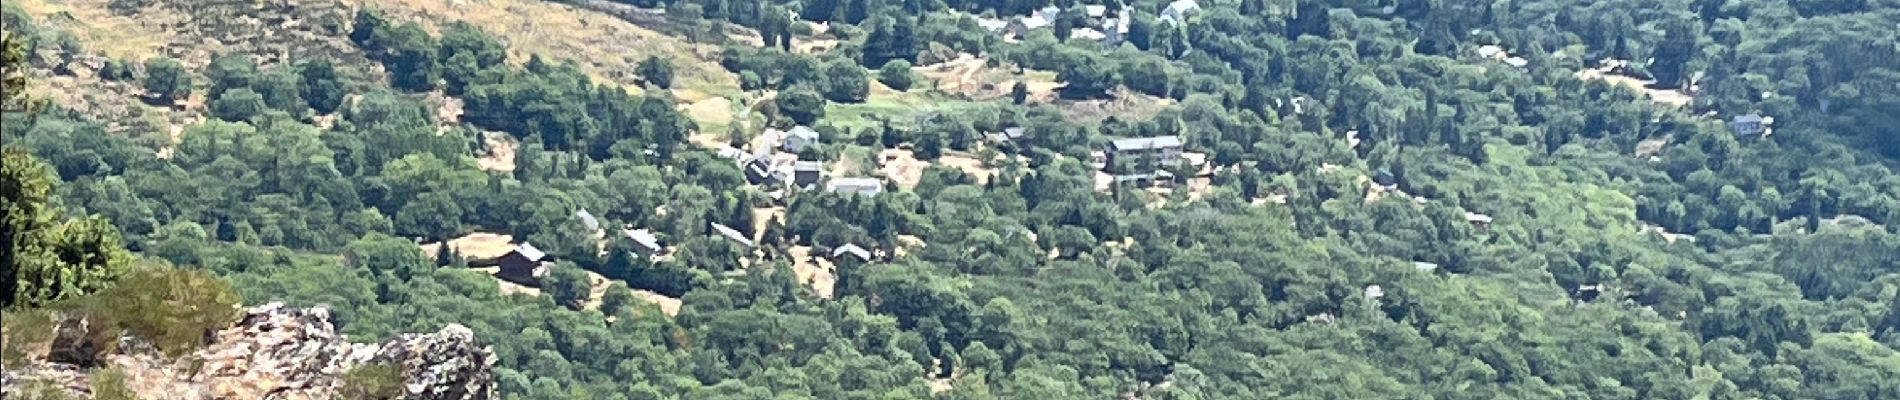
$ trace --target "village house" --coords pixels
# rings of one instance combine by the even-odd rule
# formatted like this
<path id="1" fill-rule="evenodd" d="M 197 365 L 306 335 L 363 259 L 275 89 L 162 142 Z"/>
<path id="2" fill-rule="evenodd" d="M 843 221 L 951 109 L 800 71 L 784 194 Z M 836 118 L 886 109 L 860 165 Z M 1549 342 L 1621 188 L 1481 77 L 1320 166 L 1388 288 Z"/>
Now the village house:
<path id="1" fill-rule="evenodd" d="M 768 142 L 776 142 L 776 147 L 788 152 L 797 153 L 801 151 L 807 146 L 819 143 L 820 135 L 817 131 L 807 126 L 800 125 L 784 131 L 769 128 L 766 133 Z"/>
<path id="2" fill-rule="evenodd" d="M 827 184 L 826 191 L 834 193 L 854 193 L 867 196 L 879 194 L 883 191 L 883 183 L 880 179 L 864 177 L 842 177 L 830 180 Z"/>
<path id="3" fill-rule="evenodd" d="M 742 170 L 745 175 L 748 182 L 755 185 L 763 185 L 773 183 L 777 181 L 777 177 L 772 174 L 768 162 L 763 158 L 751 158 L 742 162 Z"/>
<path id="4" fill-rule="evenodd" d="M 1182 154 L 1182 143 L 1178 136 L 1171 136 L 1119 139 L 1110 142 L 1105 152 L 1104 167 L 1108 172 L 1121 174 L 1138 173 L 1151 173 L 1157 170 L 1179 164 Z"/>
<path id="5" fill-rule="evenodd" d="M 640 229 L 636 230 L 628 230 L 624 232 L 625 236 L 631 240 L 636 254 L 651 259 L 657 258 L 662 253 L 664 248 L 653 233 L 646 229 Z"/>
<path id="6" fill-rule="evenodd" d="M 1465 212 L 1465 217 L 1468 223 L 1479 229 L 1487 229 L 1493 224 L 1493 218 L 1487 215 L 1469 212 Z"/>
<path id="7" fill-rule="evenodd" d="M 822 163 L 818 161 L 797 161 L 791 166 L 790 180 L 795 188 L 809 188 L 818 183 L 821 177 L 822 171 Z"/>
<path id="8" fill-rule="evenodd" d="M 1753 113 L 1743 115 L 1739 115 L 1731 119 L 1729 123 L 1730 128 L 1738 135 L 1763 136 L 1770 132 L 1773 121 L 1773 117 L 1766 117 Z"/>
<path id="9" fill-rule="evenodd" d="M 994 144 L 1001 144 L 1015 141 L 1023 137 L 1026 131 L 1023 127 L 1006 128 L 998 132 L 986 133 L 985 138 Z"/>
<path id="10" fill-rule="evenodd" d="M 868 250 L 854 244 L 848 243 L 834 249 L 831 253 L 831 258 L 835 261 L 846 255 L 852 256 L 863 262 L 868 262 L 872 260 L 872 253 Z"/>
<path id="11" fill-rule="evenodd" d="M 754 242 L 743 233 L 728 226 L 716 223 L 710 223 L 711 227 L 715 233 L 729 240 L 748 248 L 756 247 Z"/>
<path id="12" fill-rule="evenodd" d="M 540 278 L 546 275 L 550 260 L 547 254 L 527 242 L 522 242 L 497 260 L 498 270 L 494 276 L 503 280 L 530 287 L 538 287 Z"/>
<path id="13" fill-rule="evenodd" d="M 1015 19 L 1003 29 L 1007 37 L 1018 39 L 1024 38 L 1032 31 L 1048 27 L 1053 24 L 1061 10 L 1054 6 L 1049 6 L 1033 11 L 1031 15 Z"/>
<path id="14" fill-rule="evenodd" d="M 1101 30 L 1105 36 L 1101 40 L 1105 45 L 1114 46 L 1121 44 L 1126 39 L 1129 28 L 1132 23 L 1132 18 L 1134 13 L 1131 7 L 1124 6 L 1117 14 L 1114 18 L 1103 18 L 1101 25 Z"/>
<path id="15" fill-rule="evenodd" d="M 578 209 L 575 214 L 576 216 L 590 232 L 595 232 L 600 230 L 600 224 L 597 218 L 586 210 L 584 209 Z"/>
<path id="16" fill-rule="evenodd" d="M 1177 24 L 1185 22 L 1194 14 L 1199 12 L 1201 8 L 1199 4 L 1194 0 L 1175 0 L 1162 10 L 1158 18 L 1159 22 L 1170 24 Z"/>

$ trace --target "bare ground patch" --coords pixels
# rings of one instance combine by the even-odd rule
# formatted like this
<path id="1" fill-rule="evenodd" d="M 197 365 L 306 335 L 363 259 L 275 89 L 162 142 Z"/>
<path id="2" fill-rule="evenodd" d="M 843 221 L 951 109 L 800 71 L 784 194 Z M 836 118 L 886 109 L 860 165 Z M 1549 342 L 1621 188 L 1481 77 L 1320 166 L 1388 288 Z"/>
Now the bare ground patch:
<path id="1" fill-rule="evenodd" d="M 1580 79 L 1587 80 L 1602 80 L 1617 86 L 1627 87 L 1643 94 L 1654 103 L 1678 107 L 1685 107 L 1693 102 L 1693 96 L 1679 90 L 1654 87 L 1654 80 L 1646 80 L 1624 75 L 1615 74 L 1601 69 L 1584 69 L 1576 72 L 1575 76 Z"/>
<path id="2" fill-rule="evenodd" d="M 638 88 L 634 67 L 649 56 L 656 56 L 673 62 L 676 74 L 674 94 L 688 102 L 738 92 L 736 77 L 714 63 L 720 50 L 716 45 L 695 43 L 655 31 L 614 16 L 555 2 L 536 0 L 351 0 L 357 4 L 377 7 L 402 18 L 436 26 L 453 21 L 467 22 L 493 35 L 507 46 L 511 62 L 524 62 L 533 55 L 552 60 L 572 60 L 590 75 L 604 82 L 613 82 L 629 88 Z"/>
<path id="3" fill-rule="evenodd" d="M 477 159 L 478 166 L 483 170 L 501 172 L 511 172 L 515 170 L 515 153 L 520 143 L 507 134 L 500 132 L 486 132 L 482 133 L 484 146 L 487 150 L 487 154 L 483 155 Z"/>
<path id="4" fill-rule="evenodd" d="M 989 59 L 962 53 L 957 59 L 937 64 L 914 67 L 914 72 L 936 83 L 935 89 L 943 92 L 962 96 L 974 100 L 1008 98 L 1017 82 L 1024 82 L 1031 101 L 1050 101 L 1055 99 L 1055 91 L 1065 85 L 1055 80 L 1055 73 L 1047 71 L 1025 70 L 1018 71 L 1016 67 L 1005 66 L 993 67 L 988 65 Z"/>
<path id="5" fill-rule="evenodd" d="M 467 259 L 490 259 L 500 257 L 513 249 L 512 236 L 485 232 L 476 232 L 446 241 L 460 255 Z M 442 242 L 421 244 L 420 249 L 425 255 L 433 257 L 441 247 Z"/>
<path id="6" fill-rule="evenodd" d="M 915 158 L 912 150 L 896 149 L 885 149 L 879 153 L 878 159 L 880 166 L 879 172 L 902 188 L 908 190 L 913 188 L 920 182 L 923 171 L 929 164 Z"/>

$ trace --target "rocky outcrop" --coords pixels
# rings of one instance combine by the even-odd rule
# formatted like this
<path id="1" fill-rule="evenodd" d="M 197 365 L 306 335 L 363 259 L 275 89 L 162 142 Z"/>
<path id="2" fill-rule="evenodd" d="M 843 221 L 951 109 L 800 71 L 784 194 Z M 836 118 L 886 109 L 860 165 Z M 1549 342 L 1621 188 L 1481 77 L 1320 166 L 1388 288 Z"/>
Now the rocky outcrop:
<path id="1" fill-rule="evenodd" d="M 345 384 L 344 374 L 360 366 L 379 364 L 392 366 L 401 380 L 404 400 L 474 400 L 495 398 L 492 350 L 479 344 L 470 329 L 453 324 L 433 334 L 405 334 L 377 344 L 353 344 L 336 331 L 325 308 L 297 309 L 274 303 L 247 310 L 236 324 L 215 334 L 208 345 L 190 355 L 172 361 L 134 338 L 121 338 L 114 353 L 100 356 L 95 364 L 80 356 L 90 352 L 78 347 L 84 340 L 58 340 L 88 336 L 84 323 L 68 323 L 81 318 L 64 319 L 55 325 L 54 342 L 43 358 L 21 369 L 5 371 L 4 392 L 11 395 L 26 383 L 35 381 L 53 384 L 85 397 L 92 387 L 83 368 L 115 368 L 126 373 L 129 389 L 161 399 L 269 399 L 293 400 L 333 398 Z"/>

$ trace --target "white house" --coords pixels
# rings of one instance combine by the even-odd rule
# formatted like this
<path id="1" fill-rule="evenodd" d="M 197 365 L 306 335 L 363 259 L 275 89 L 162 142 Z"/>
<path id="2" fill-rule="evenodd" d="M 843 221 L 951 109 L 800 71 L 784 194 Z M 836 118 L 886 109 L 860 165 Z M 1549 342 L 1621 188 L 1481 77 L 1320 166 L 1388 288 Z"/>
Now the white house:
<path id="1" fill-rule="evenodd" d="M 831 258 L 835 260 L 845 255 L 851 255 L 856 257 L 861 261 L 869 261 L 873 258 L 870 251 L 854 244 L 848 243 L 834 249 L 831 253 Z"/>
<path id="2" fill-rule="evenodd" d="M 656 257 L 663 251 L 663 247 L 659 242 L 656 236 L 650 231 L 646 229 L 640 229 L 636 230 L 628 230 L 624 231 L 625 236 L 632 240 L 637 254 L 651 258 Z"/>
<path id="3" fill-rule="evenodd" d="M 711 223 L 711 228 L 719 235 L 724 237 L 729 240 L 748 248 L 756 246 L 751 239 L 741 232 L 725 225 L 716 223 Z"/>
<path id="4" fill-rule="evenodd" d="M 1175 0 L 1162 10 L 1159 16 L 1159 20 L 1165 23 L 1173 24 L 1185 22 L 1193 14 L 1198 12 L 1201 7 L 1195 0 Z"/>
<path id="5" fill-rule="evenodd" d="M 798 153 L 805 147 L 819 142 L 820 136 L 818 132 L 809 127 L 800 125 L 794 127 L 790 130 L 784 133 L 779 146 L 786 151 L 794 153 Z"/>
<path id="6" fill-rule="evenodd" d="M 600 230 L 600 225 L 598 219 L 593 215 L 584 209 L 578 209 L 575 214 L 576 216 L 590 232 L 596 231 Z"/>
<path id="7" fill-rule="evenodd" d="M 843 178 L 834 178 L 827 183 L 827 191 L 834 193 L 856 193 L 862 195 L 875 195 L 883 191 L 883 185 L 882 181 L 876 178 L 860 177 L 845 177 Z"/>
<path id="8" fill-rule="evenodd" d="M 1763 135 L 1770 131 L 1770 127 L 1773 122 L 1773 117 L 1765 117 L 1758 114 L 1750 113 L 1752 114 L 1740 115 L 1732 118 L 1729 124 L 1732 130 L 1739 135 Z"/>

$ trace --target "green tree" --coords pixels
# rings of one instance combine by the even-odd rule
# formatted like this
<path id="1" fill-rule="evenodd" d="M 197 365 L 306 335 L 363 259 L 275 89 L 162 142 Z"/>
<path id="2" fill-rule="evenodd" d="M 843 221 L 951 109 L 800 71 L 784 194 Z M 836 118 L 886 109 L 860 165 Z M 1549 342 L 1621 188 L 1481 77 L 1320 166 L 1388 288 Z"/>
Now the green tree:
<path id="1" fill-rule="evenodd" d="M 635 300 L 629 287 L 623 282 L 613 282 L 606 290 L 601 301 L 600 311 L 604 314 L 609 315 L 619 315 L 630 307 Z"/>
<path id="2" fill-rule="evenodd" d="M 251 88 L 263 97 L 264 103 L 273 109 L 285 112 L 293 116 L 302 116 L 309 105 L 302 95 L 299 78 L 291 73 L 280 68 L 266 73 L 256 79 Z"/>
<path id="3" fill-rule="evenodd" d="M 248 121 L 253 118 L 264 113 L 269 108 L 263 96 L 248 88 L 240 88 L 225 92 L 222 96 L 217 97 L 211 105 L 211 113 L 219 119 L 236 122 Z"/>
<path id="4" fill-rule="evenodd" d="M 564 261 L 558 263 L 549 271 L 544 284 L 547 294 L 558 304 L 571 309 L 580 309 L 589 299 L 591 292 L 591 283 L 586 273 L 580 268 L 569 262 Z"/>
<path id="5" fill-rule="evenodd" d="M 258 77 L 259 73 L 257 66 L 248 54 L 230 53 L 215 57 L 207 68 L 206 75 L 212 86 L 207 94 L 211 98 L 221 98 L 225 92 L 236 89 L 249 88 Z"/>
<path id="6" fill-rule="evenodd" d="M 424 31 L 420 25 L 414 22 L 409 22 L 383 32 L 378 32 L 379 37 L 378 42 L 387 49 L 382 50 L 383 58 L 391 74 L 391 86 L 412 91 L 425 91 L 434 89 L 440 78 L 440 66 L 437 55 L 439 49 L 434 38 Z"/>
<path id="7" fill-rule="evenodd" d="M 144 67 L 146 75 L 144 85 L 147 92 L 161 101 L 170 102 L 188 96 L 191 90 L 192 82 L 183 65 L 176 60 L 170 58 L 160 57 L 146 60 Z"/>
<path id="8" fill-rule="evenodd" d="M 883 65 L 879 70 L 878 79 L 879 81 L 894 90 L 901 91 L 906 91 L 910 89 L 916 78 L 915 74 L 911 70 L 911 63 L 901 60 L 891 60 Z"/>
<path id="9" fill-rule="evenodd" d="M 348 244 L 344 250 L 344 259 L 351 266 L 364 269 L 374 274 L 391 274 L 404 280 L 416 275 L 418 271 L 432 265 L 432 261 L 411 241 L 378 233 L 372 233 Z"/>
<path id="10" fill-rule="evenodd" d="M 869 83 L 863 68 L 854 63 L 844 59 L 835 59 L 825 65 L 825 98 L 830 101 L 842 103 L 861 103 L 865 101 L 868 95 Z"/>
<path id="11" fill-rule="evenodd" d="M 315 59 L 298 64 L 301 97 L 307 101 L 308 106 L 320 114 L 329 114 L 336 111 L 341 105 L 347 91 L 337 74 L 332 63 L 328 60 L 322 59 Z"/>
<path id="12" fill-rule="evenodd" d="M 650 56 L 639 63 L 636 72 L 644 81 L 653 85 L 659 88 L 666 89 L 671 88 L 673 81 L 674 69 L 669 60 L 655 56 Z"/>
<path id="13" fill-rule="evenodd" d="M 48 167 L 21 149 L 9 146 L 4 148 L 4 162 L 0 162 L 0 186 L 5 188 L 0 206 L 0 238 L 5 247 L 0 259 L 0 306 L 19 304 L 36 305 L 93 292 L 108 287 L 126 271 L 131 257 L 121 243 L 121 235 L 109 222 L 97 217 L 69 220 L 52 197 L 58 183 Z"/>
<path id="14" fill-rule="evenodd" d="M 811 89 L 800 86 L 779 94 L 775 101 L 780 112 L 795 123 L 802 125 L 812 125 L 825 116 L 825 104 L 824 99 Z"/>

